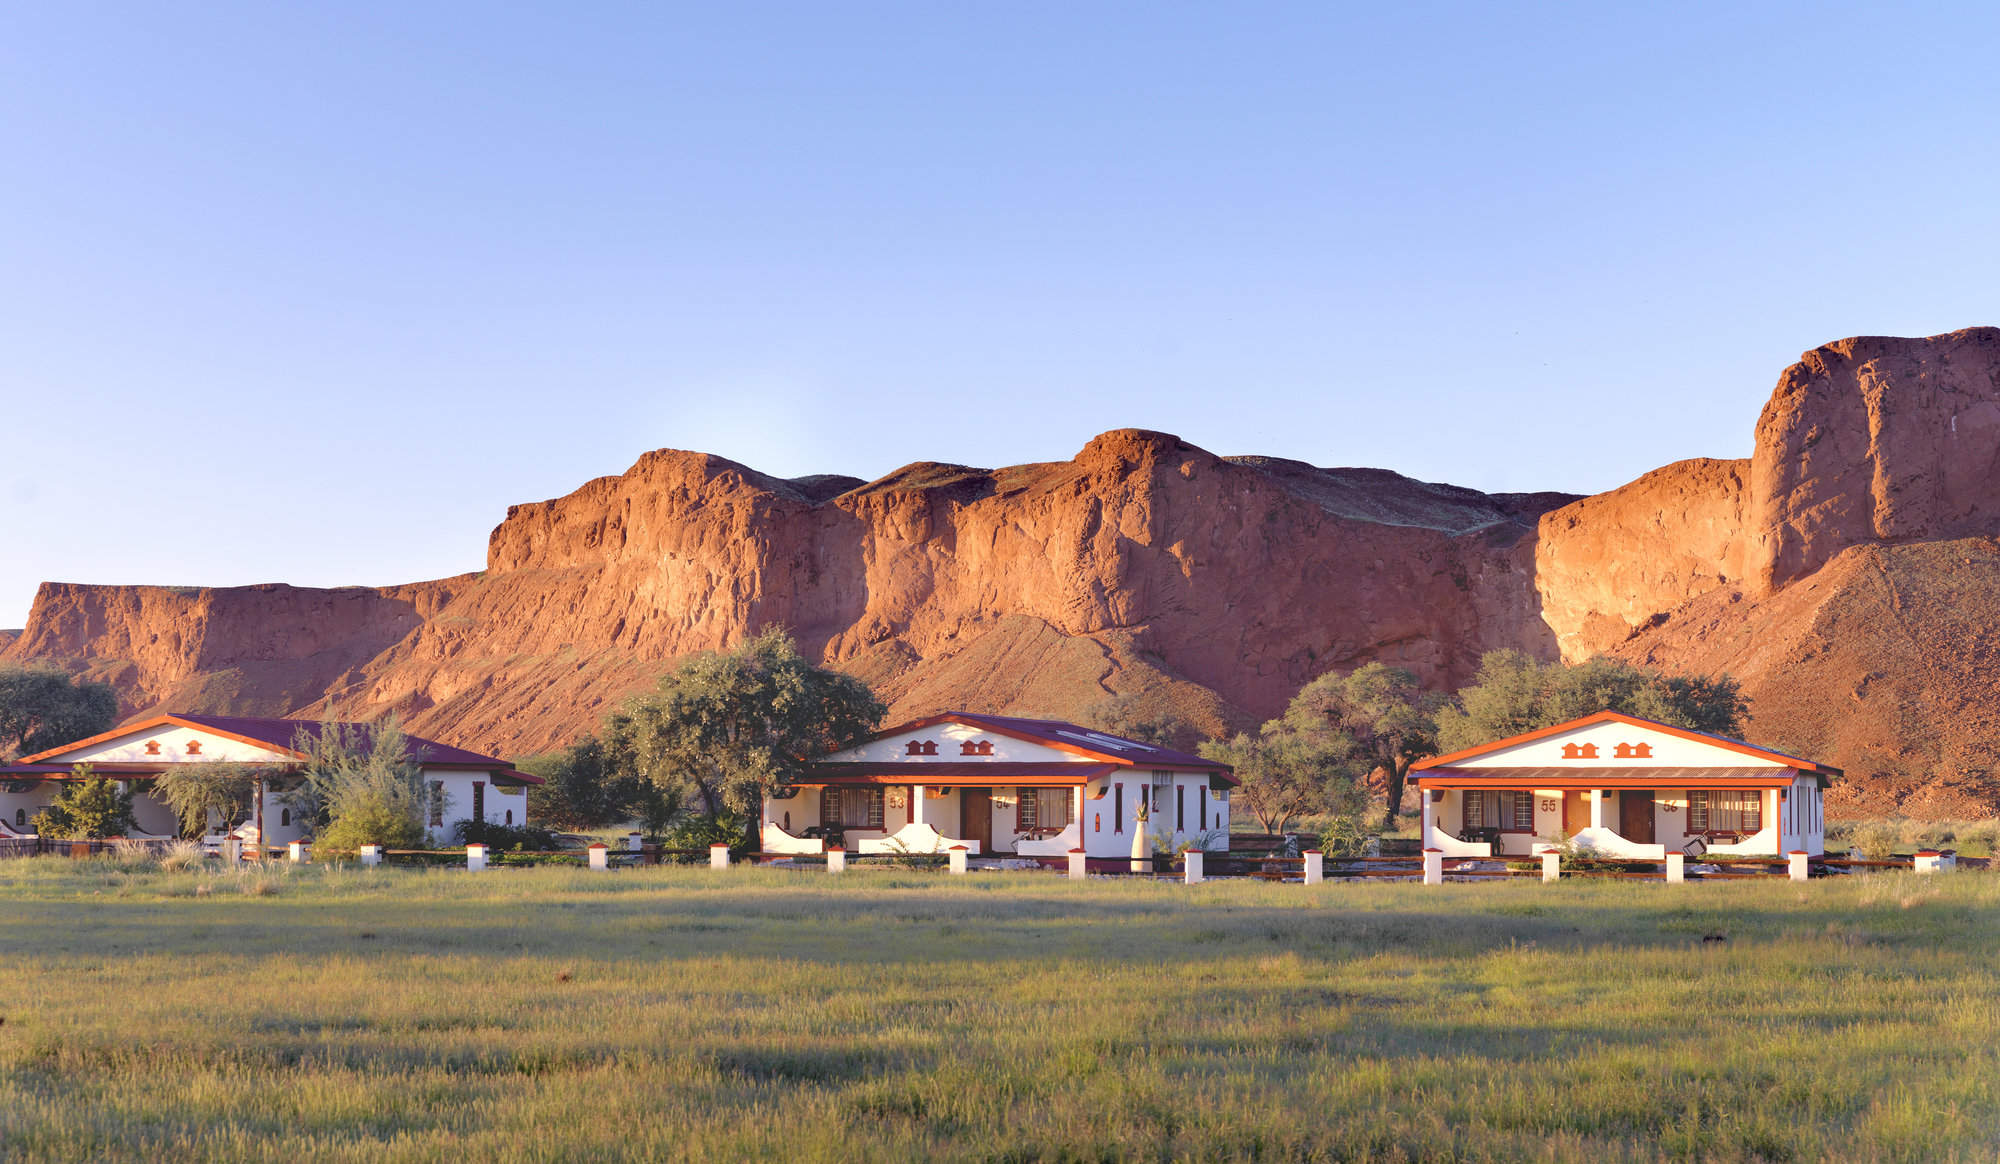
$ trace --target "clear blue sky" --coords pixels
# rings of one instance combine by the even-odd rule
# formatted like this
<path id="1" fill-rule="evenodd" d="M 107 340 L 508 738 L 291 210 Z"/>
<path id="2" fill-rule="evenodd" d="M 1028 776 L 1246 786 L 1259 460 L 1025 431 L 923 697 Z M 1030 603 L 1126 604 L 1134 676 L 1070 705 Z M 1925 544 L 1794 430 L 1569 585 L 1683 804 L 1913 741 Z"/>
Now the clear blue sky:
<path id="1" fill-rule="evenodd" d="M 772 473 L 878 475 L 919 458 L 993 465 L 1068 457 L 1102 429 L 1160 427 L 1212 450 L 1375 467 L 1492 490 L 1602 490 L 1683 456 L 1748 454 L 1753 421 L 1780 370 L 1809 346 L 1854 333 L 1925 334 L 2000 320 L 2000 71 L 1990 5 L 1884 12 L 1875 5 L 1107 4 L 418 4 L 16 4 L 0 27 L 0 627 L 21 625 L 37 582 L 376 584 L 475 570 L 506 504 L 558 495 L 662 445 L 718 452 Z"/>

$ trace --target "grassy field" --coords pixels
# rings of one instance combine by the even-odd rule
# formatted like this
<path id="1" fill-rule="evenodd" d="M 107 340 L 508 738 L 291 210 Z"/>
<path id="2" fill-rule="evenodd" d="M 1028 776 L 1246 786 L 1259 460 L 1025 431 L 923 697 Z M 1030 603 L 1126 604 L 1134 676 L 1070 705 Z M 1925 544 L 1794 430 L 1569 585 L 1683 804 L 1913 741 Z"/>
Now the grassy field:
<path id="1" fill-rule="evenodd" d="M 851 1159 L 1994 1160 L 2000 1140 L 2000 876 L 1888 874 L 1833 883 L 1378 885 L 1073 883 L 1048 875 L 804 874 L 764 870 L 422 872 L 317 868 L 239 876 L 37 858 L 0 865 L 0 1159 L 349 1160 Z"/>

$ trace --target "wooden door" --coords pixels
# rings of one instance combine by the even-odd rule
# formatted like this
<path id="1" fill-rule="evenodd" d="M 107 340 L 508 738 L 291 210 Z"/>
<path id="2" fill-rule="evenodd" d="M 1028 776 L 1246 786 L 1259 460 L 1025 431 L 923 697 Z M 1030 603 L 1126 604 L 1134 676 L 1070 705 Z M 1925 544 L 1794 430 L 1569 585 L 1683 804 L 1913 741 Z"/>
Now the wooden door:
<path id="1" fill-rule="evenodd" d="M 1620 790 L 1620 822 L 1619 833 L 1625 838 L 1636 843 L 1650 844 L 1654 842 L 1654 794 L 1652 790 Z"/>
<path id="2" fill-rule="evenodd" d="M 960 792 L 961 810 L 961 824 L 959 834 L 961 838 L 980 841 L 979 853 L 992 853 L 993 812 L 991 790 L 987 788 L 965 788 Z"/>

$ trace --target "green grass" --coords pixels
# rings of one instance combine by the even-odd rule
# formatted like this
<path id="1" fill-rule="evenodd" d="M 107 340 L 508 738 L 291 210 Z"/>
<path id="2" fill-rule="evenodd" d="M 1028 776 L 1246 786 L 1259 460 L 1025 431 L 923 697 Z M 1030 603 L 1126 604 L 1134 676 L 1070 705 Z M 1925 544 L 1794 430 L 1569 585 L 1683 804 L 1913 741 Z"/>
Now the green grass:
<path id="1" fill-rule="evenodd" d="M 0 861 L 0 1159 L 354 1160 L 852 1159 L 1993 1160 L 2000 1135 L 2000 876 L 1887 874 L 1829 883 L 1330 884 L 1069 882 L 1053 876 L 666 869 L 605 874 L 563 869 L 465 872 L 318 868 L 242 876 L 119 869 L 112 861 Z"/>

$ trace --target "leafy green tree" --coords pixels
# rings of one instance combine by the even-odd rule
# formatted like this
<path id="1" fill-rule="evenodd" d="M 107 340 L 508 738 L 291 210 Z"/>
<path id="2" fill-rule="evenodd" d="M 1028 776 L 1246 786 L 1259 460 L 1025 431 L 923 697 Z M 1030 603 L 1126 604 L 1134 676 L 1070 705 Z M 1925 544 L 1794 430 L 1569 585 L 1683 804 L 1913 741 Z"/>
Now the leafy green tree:
<path id="1" fill-rule="evenodd" d="M 1457 692 L 1454 705 L 1437 713 L 1437 750 L 1450 753 L 1497 739 L 1528 732 L 1608 709 L 1698 731 L 1734 736 L 1742 733 L 1750 704 L 1733 678 L 1667 674 L 1601 656 L 1576 665 L 1538 661 L 1516 650 L 1503 650 L 1486 653 L 1473 683 Z"/>
<path id="2" fill-rule="evenodd" d="M 172 810 L 179 821 L 183 837 L 204 836 L 212 818 L 218 818 L 225 830 L 235 827 L 253 813 L 256 793 L 268 772 L 257 765 L 229 762 L 168 764 L 153 783 L 152 793 Z"/>
<path id="3" fill-rule="evenodd" d="M 1284 719 L 1301 731 L 1319 730 L 1344 734 L 1354 742 L 1356 759 L 1383 773 L 1385 785 L 1384 828 L 1395 829 L 1411 764 L 1437 750 L 1436 716 L 1449 702 L 1443 694 L 1424 690 L 1412 672 L 1373 661 L 1345 675 L 1327 673 L 1306 686 L 1292 700 Z"/>
<path id="4" fill-rule="evenodd" d="M 95 776 L 87 764 L 75 769 L 75 778 L 63 782 L 51 804 L 33 818 L 33 827 L 39 835 L 67 839 L 87 839 L 126 835 L 133 826 L 133 795 L 112 779 Z"/>
<path id="5" fill-rule="evenodd" d="M 1361 774 L 1352 740 L 1318 725 L 1279 719 L 1266 722 L 1257 734 L 1240 733 L 1228 741 L 1209 741 L 1201 744 L 1200 755 L 1232 765 L 1240 784 L 1235 797 L 1246 805 L 1268 833 L 1282 833 L 1298 816 L 1356 814 L 1365 807 L 1365 794 L 1356 777 Z"/>
<path id="6" fill-rule="evenodd" d="M 323 723 L 316 732 L 299 731 L 292 747 L 305 755 L 295 784 L 283 794 L 290 805 L 318 825 L 315 834 L 318 845 L 327 849 L 357 849 L 361 844 L 378 843 L 395 847 L 411 847 L 423 841 L 430 789 L 419 765 L 409 758 L 407 737 L 396 717 L 391 716 L 370 726 Z"/>
<path id="7" fill-rule="evenodd" d="M 863 681 L 815 666 L 800 655 L 790 635 L 774 627 L 732 651 L 692 655 L 661 680 L 657 690 L 638 699 L 608 723 L 613 752 L 636 775 L 712 819 L 732 816 L 747 821 L 746 832 L 754 827 L 764 794 L 791 786 L 814 758 L 856 743 L 879 725 L 886 709 Z"/>
<path id="8" fill-rule="evenodd" d="M 527 758 L 519 762 L 520 769 L 544 778 L 544 783 L 527 789 L 530 818 L 542 826 L 564 830 L 587 830 L 635 818 L 648 823 L 650 833 L 664 827 L 680 810 L 679 800 L 663 796 L 659 787 L 632 774 L 630 757 L 622 754 L 625 745 L 615 734 L 611 740 L 590 736 L 561 751 Z"/>
<path id="9" fill-rule="evenodd" d="M 0 666 L 0 755 L 17 756 L 55 748 L 108 730 L 117 719 L 117 698 L 110 686 L 73 677 L 53 667 Z"/>

